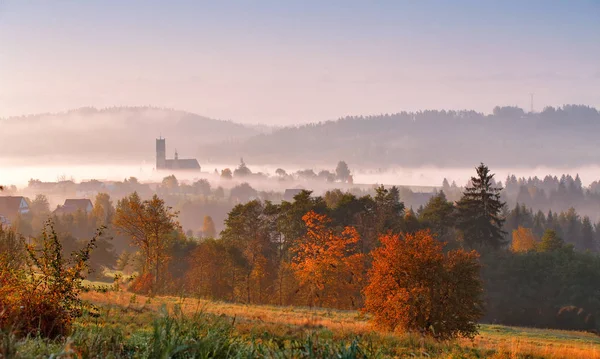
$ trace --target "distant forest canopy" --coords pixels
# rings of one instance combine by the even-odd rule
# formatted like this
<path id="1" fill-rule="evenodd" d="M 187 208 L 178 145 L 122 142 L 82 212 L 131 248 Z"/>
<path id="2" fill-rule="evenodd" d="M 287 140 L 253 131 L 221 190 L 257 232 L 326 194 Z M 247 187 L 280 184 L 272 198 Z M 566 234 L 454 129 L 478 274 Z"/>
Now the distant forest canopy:
<path id="1" fill-rule="evenodd" d="M 171 156 L 176 148 L 182 156 L 197 158 L 201 165 L 208 163 L 236 163 L 241 156 L 250 163 L 261 165 L 283 165 L 316 166 L 333 163 L 343 158 L 352 166 L 366 168 L 384 168 L 396 166 L 416 167 L 430 165 L 444 167 L 468 167 L 483 160 L 495 167 L 522 167 L 541 166 L 572 167 L 596 164 L 599 147 L 596 134 L 600 132 L 600 114 L 596 108 L 582 105 L 566 105 L 558 108 L 548 107 L 541 112 L 527 113 L 519 107 L 496 107 L 491 114 L 465 110 L 461 111 L 431 110 L 367 116 L 352 116 L 330 121 L 276 129 L 265 126 L 252 126 L 217 120 L 186 112 L 152 107 L 119 107 L 104 109 L 84 108 L 63 113 L 14 117 L 1 120 L 0 142 L 4 144 L 3 156 L 38 156 L 42 153 L 49 156 L 96 163 L 154 161 L 154 137 L 167 137 L 167 153 Z"/>
<path id="2" fill-rule="evenodd" d="M 389 166 L 469 166 L 484 160 L 494 166 L 504 167 L 527 166 L 578 166 L 598 163 L 599 146 L 596 135 L 600 129 L 600 114 L 596 108 L 580 105 L 566 105 L 559 108 L 548 107 L 539 113 L 526 113 L 519 107 L 496 107 L 490 115 L 472 111 L 425 111 L 365 116 L 346 117 L 338 120 L 281 129 L 270 134 L 258 135 L 239 143 L 236 147 L 225 148 L 220 152 L 223 157 L 233 150 L 236 155 L 243 154 L 247 161 L 273 163 L 284 160 L 294 163 L 307 163 L 330 162 L 341 157 L 354 166 L 382 167 Z M 204 151 L 211 151 L 212 146 Z"/>

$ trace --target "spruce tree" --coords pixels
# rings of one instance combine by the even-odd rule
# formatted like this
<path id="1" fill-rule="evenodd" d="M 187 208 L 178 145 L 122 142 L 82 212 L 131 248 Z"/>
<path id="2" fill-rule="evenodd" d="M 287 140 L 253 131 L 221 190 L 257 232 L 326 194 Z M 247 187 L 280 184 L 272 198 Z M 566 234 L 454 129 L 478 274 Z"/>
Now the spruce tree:
<path id="1" fill-rule="evenodd" d="M 581 228 L 580 249 L 583 250 L 588 250 L 593 251 L 596 249 L 595 246 L 593 228 L 589 217 L 585 216 L 583 219 Z"/>
<path id="2" fill-rule="evenodd" d="M 472 246 L 489 246 L 497 249 L 506 243 L 505 234 L 502 228 L 505 219 L 500 215 L 506 203 L 501 201 L 500 196 L 502 188 L 493 184 L 493 180 L 494 174 L 491 174 L 487 166 L 482 163 L 476 169 L 477 175 L 471 178 L 470 183 L 466 188 L 461 199 L 457 204 L 457 228 L 462 231 L 464 239 L 467 245 Z"/>

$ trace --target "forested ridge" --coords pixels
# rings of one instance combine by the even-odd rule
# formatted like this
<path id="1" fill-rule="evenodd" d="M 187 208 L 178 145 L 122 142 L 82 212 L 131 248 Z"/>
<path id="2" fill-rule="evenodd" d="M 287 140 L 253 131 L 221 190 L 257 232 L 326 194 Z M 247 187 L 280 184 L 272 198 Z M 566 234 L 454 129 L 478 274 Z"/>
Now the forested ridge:
<path id="1" fill-rule="evenodd" d="M 330 121 L 278 128 L 244 125 L 229 121 L 215 120 L 188 112 L 149 107 L 83 108 L 62 113 L 25 116 L 0 119 L 3 129 L 0 140 L 6 143 L 4 155 L 21 157 L 41 153 L 48 155 L 89 162 L 140 161 L 154 162 L 154 137 L 167 137 L 169 157 L 176 148 L 184 156 L 198 158 L 201 164 L 211 163 L 236 163 L 241 156 L 256 165 L 286 165 L 319 166 L 337 162 L 341 157 L 353 166 L 367 168 L 385 168 L 395 166 L 419 166 L 466 167 L 485 159 L 492 166 L 511 167 L 561 166 L 570 167 L 596 164 L 599 150 L 595 134 L 600 131 L 600 114 L 596 108 L 582 105 L 566 105 L 558 108 L 548 107 L 541 112 L 527 113 L 518 107 L 496 107 L 490 115 L 473 111 L 432 110 L 363 116 L 350 116 Z M 112 146 L 105 146 L 109 137 Z M 28 141 L 14 141 L 25 137 Z"/>
<path id="2" fill-rule="evenodd" d="M 496 107 L 490 115 L 468 110 L 461 111 L 431 110 L 364 116 L 349 116 L 337 120 L 284 128 L 268 134 L 262 134 L 223 148 L 217 154 L 214 146 L 203 147 L 201 151 L 207 151 L 223 158 L 234 158 L 241 155 L 254 163 L 327 163 L 343 158 L 353 165 L 366 167 L 405 166 L 469 166 L 485 158 L 490 165 L 511 167 L 522 166 L 575 166 L 597 164 L 598 145 L 595 134 L 600 130 L 600 114 L 596 108 L 580 105 L 566 105 L 558 108 L 548 107 L 541 112 L 527 113 L 518 107 Z"/>

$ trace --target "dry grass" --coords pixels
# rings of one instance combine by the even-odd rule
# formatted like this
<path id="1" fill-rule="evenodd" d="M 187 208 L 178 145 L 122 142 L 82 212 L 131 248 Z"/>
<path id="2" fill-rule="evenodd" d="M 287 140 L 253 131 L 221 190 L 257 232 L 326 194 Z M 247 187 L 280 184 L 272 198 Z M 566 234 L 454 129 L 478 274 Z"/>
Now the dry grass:
<path id="1" fill-rule="evenodd" d="M 552 330 L 528 328 L 523 328 L 489 325 L 483 325 L 480 334 L 472 343 L 461 339 L 462 345 L 472 345 L 481 348 L 493 348 L 501 352 L 507 353 L 511 359 L 528 354 L 548 358 L 583 358 L 596 359 L 600 358 L 600 337 L 590 333 L 570 331 Z"/>
<path id="2" fill-rule="evenodd" d="M 284 307 L 261 305 L 249 305 L 219 302 L 197 299 L 170 297 L 163 297 L 151 298 L 126 292 L 110 292 L 104 293 L 91 292 L 83 294 L 83 299 L 97 304 L 108 305 L 114 305 L 135 310 L 141 310 L 145 309 L 158 310 L 163 304 L 169 309 L 179 306 L 184 313 L 192 314 L 201 312 L 232 317 L 269 324 L 281 324 L 298 326 L 310 328 L 325 328 L 344 334 L 362 334 L 372 331 L 370 324 L 362 313 L 354 311 L 345 311 L 329 309 L 311 309 L 303 307 Z M 136 304 L 131 303 L 133 297 Z"/>
<path id="3" fill-rule="evenodd" d="M 301 307 L 285 307 L 236 304 L 195 299 L 171 297 L 150 298 L 143 296 L 136 296 L 127 292 L 110 292 L 106 293 L 91 292 L 84 294 L 84 299 L 103 306 L 114 305 L 131 311 L 157 310 L 164 305 L 171 310 L 178 305 L 185 314 L 203 312 L 235 318 L 237 329 L 243 332 L 251 331 L 254 327 L 268 328 L 279 333 L 293 327 L 299 330 L 325 329 L 331 331 L 334 337 L 346 338 L 355 335 L 377 335 L 384 340 L 407 336 L 375 333 L 366 317 L 361 312 L 321 309 L 312 309 Z M 579 358 L 600 359 L 600 337 L 588 333 L 567 331 L 520 328 L 492 325 L 482 325 L 480 334 L 473 341 L 462 339 L 454 343 L 464 348 L 495 351 L 494 358 Z"/>

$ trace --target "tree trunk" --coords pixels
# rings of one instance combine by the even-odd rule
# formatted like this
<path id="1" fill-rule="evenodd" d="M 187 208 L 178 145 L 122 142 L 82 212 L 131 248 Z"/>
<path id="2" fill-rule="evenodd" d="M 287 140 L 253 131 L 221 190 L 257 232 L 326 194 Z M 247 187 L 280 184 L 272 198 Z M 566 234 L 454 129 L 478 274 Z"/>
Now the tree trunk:
<path id="1" fill-rule="evenodd" d="M 250 297 L 251 299 L 250 290 L 250 279 L 251 273 L 250 271 L 247 275 L 247 281 L 246 285 L 247 293 L 247 303 L 250 304 Z"/>

